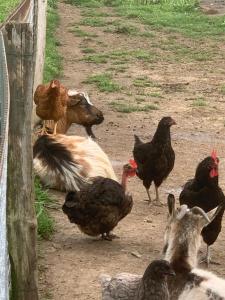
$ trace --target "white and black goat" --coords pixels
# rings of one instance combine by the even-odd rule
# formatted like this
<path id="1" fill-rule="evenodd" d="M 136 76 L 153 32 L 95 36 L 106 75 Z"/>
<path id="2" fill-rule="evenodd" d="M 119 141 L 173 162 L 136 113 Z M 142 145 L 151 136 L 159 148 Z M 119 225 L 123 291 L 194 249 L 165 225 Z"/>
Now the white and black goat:
<path id="1" fill-rule="evenodd" d="M 44 135 L 38 138 L 33 147 L 33 163 L 35 174 L 40 178 L 42 183 L 47 186 L 62 191 L 74 191 L 79 190 L 82 186 L 88 182 L 91 177 L 100 176 L 118 181 L 108 157 L 98 144 L 90 138 L 88 138 L 77 136 L 68 136 L 59 134 L 55 136 Z"/>
<path id="2" fill-rule="evenodd" d="M 172 267 L 176 272 L 176 276 L 169 281 L 169 287 L 171 299 L 186 300 L 220 300 L 225 299 L 225 280 L 222 279 L 210 272 L 197 268 L 197 255 L 202 240 L 201 233 L 204 226 L 208 225 L 223 208 L 221 206 L 206 214 L 203 210 L 198 207 L 194 207 L 190 209 L 185 205 L 180 206 L 176 211 L 175 204 L 175 198 L 171 193 L 168 198 L 169 219 L 165 234 L 164 254 L 165 254 L 164 258 L 169 261 Z"/>

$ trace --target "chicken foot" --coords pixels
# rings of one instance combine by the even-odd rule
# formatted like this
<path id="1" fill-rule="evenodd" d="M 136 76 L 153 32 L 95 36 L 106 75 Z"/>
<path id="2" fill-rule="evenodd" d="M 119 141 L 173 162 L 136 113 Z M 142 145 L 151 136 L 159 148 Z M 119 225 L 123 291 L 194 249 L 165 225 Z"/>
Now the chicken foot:
<path id="1" fill-rule="evenodd" d="M 113 239 L 120 238 L 118 236 L 112 233 L 106 232 L 108 233 L 103 233 L 101 237 L 104 241 L 105 240 L 112 241 Z"/>
<path id="2" fill-rule="evenodd" d="M 149 199 L 147 200 L 144 201 L 148 201 L 149 204 L 159 206 L 163 206 L 163 203 L 160 202 L 158 188 L 155 184 L 156 199 L 155 199 L 152 201 L 148 187 L 147 189 L 146 187 L 146 191 Z"/>
<path id="3" fill-rule="evenodd" d="M 155 187 L 156 199 L 152 200 L 154 201 L 156 206 L 163 206 L 163 203 L 160 201 L 159 196 L 158 188 L 155 184 Z"/>
<path id="4" fill-rule="evenodd" d="M 43 124 L 41 129 L 39 129 L 34 133 L 38 135 L 43 135 L 47 134 L 46 126 L 45 121 L 46 120 L 43 120 Z"/>

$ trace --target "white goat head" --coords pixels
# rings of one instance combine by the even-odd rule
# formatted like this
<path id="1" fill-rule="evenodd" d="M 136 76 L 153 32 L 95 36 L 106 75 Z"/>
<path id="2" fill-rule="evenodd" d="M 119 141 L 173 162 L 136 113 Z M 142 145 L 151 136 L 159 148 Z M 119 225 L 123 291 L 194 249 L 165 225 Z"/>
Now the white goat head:
<path id="1" fill-rule="evenodd" d="M 175 204 L 175 200 L 174 195 L 170 194 L 168 196 L 168 207 L 169 213 L 168 222 L 165 233 L 164 238 L 164 249 L 165 259 L 169 261 L 176 272 L 180 272 L 189 271 L 197 265 L 197 253 L 199 249 L 201 242 L 201 234 L 202 228 L 210 223 L 214 218 L 218 212 L 219 208 L 211 211 L 207 214 L 199 207 L 194 207 L 190 210 L 187 205 L 183 205 L 176 209 Z"/>

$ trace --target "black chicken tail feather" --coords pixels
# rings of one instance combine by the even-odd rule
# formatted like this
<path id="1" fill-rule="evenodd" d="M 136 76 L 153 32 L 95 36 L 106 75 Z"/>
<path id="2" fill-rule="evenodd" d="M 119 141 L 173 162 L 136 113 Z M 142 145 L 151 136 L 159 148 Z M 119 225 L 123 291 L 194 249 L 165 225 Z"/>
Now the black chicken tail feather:
<path id="1" fill-rule="evenodd" d="M 134 134 L 135 142 L 135 143 L 134 147 L 139 145 L 143 144 L 143 143 L 138 136 Z"/>

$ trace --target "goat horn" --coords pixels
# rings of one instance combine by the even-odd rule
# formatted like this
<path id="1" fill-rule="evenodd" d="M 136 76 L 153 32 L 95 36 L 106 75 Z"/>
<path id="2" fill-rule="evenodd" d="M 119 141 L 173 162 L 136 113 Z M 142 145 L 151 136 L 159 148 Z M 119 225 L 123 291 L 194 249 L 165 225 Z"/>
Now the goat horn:
<path id="1" fill-rule="evenodd" d="M 204 210 L 199 207 L 196 206 L 192 208 L 191 211 L 192 213 L 200 215 L 209 223 L 210 223 L 210 220 L 207 214 Z"/>
<path id="2" fill-rule="evenodd" d="M 184 216 L 189 210 L 187 206 L 188 205 L 181 205 L 178 213 L 176 217 L 178 220 L 181 220 Z"/>

